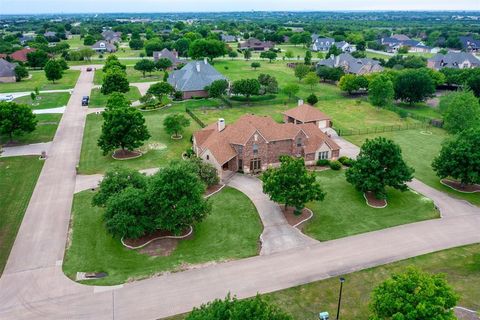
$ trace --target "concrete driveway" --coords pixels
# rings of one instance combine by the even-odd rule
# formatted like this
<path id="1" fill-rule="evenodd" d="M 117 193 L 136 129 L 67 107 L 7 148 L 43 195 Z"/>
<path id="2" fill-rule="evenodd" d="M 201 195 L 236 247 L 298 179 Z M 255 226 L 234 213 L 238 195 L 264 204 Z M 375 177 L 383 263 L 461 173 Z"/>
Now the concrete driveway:
<path id="1" fill-rule="evenodd" d="M 17 146 L 9 147 L 5 147 L 0 150 L 0 157 L 8 157 L 21 156 L 40 155 L 44 151 L 46 152 L 48 157 L 49 152 L 52 142 L 48 142 L 44 143 L 40 143 L 32 144 Z"/>

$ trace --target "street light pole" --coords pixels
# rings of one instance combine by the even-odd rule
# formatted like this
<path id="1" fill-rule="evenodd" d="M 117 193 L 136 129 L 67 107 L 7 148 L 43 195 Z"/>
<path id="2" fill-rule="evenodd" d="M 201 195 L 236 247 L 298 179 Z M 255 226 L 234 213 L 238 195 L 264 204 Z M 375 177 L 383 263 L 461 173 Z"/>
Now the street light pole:
<path id="1" fill-rule="evenodd" d="M 342 293 L 343 283 L 345 282 L 345 278 L 342 277 L 338 280 L 340 280 L 340 285 L 339 298 L 338 302 L 337 313 L 336 320 L 339 320 L 340 309 L 341 303 Z"/>

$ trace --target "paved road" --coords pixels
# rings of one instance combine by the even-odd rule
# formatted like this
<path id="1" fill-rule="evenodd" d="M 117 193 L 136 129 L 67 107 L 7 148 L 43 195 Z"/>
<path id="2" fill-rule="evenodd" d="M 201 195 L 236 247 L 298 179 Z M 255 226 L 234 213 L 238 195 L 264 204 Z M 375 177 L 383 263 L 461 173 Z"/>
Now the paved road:
<path id="1" fill-rule="evenodd" d="M 8 157 L 21 156 L 40 155 L 43 151 L 47 152 L 48 157 L 49 152 L 52 142 L 47 142 L 45 143 L 40 143 L 25 145 L 10 147 L 5 147 L 1 150 L 0 157 Z"/>
<path id="2" fill-rule="evenodd" d="M 265 255 L 169 274 L 146 280 L 129 283 L 118 287 L 92 287 L 80 285 L 66 278 L 61 267 L 66 242 L 73 195 L 75 188 L 75 167 L 79 159 L 83 131 L 87 110 L 79 105 L 81 96 L 89 93 L 92 83 L 93 73 L 82 72 L 52 144 L 49 157 L 46 161 L 31 199 L 3 275 L 0 279 L 0 319 L 154 319 L 188 311 L 193 307 L 231 292 L 242 298 L 286 288 L 439 250 L 480 242 L 480 209 L 432 189 L 415 180 L 415 189 L 434 200 L 442 212 L 444 218 L 411 224 L 312 245 L 269 255 Z M 258 201 L 262 202 L 253 188 L 245 191 Z"/>

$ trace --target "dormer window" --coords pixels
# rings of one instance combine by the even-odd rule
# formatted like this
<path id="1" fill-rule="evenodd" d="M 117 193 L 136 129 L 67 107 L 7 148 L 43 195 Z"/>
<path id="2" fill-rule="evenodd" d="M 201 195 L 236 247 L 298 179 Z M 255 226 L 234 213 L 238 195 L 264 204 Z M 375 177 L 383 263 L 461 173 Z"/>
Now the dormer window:
<path id="1" fill-rule="evenodd" d="M 297 147 L 301 147 L 302 145 L 302 138 L 300 137 L 298 137 L 296 141 L 296 143 Z"/>
<path id="2" fill-rule="evenodd" d="M 258 145 L 257 144 L 253 144 L 253 154 L 256 155 L 258 154 Z"/>

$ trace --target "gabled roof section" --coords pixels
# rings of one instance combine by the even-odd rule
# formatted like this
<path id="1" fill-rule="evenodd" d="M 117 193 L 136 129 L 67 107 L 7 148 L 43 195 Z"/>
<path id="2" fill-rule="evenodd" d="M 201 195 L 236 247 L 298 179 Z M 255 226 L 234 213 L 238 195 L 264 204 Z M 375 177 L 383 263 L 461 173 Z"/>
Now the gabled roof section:
<path id="1" fill-rule="evenodd" d="M 153 52 L 153 56 L 155 60 L 162 58 L 170 59 L 169 60 L 173 63 L 171 64 L 175 65 L 181 62 L 178 58 L 178 55 L 176 51 L 175 50 L 171 51 L 166 48 L 162 49 L 164 50 L 159 51 L 155 51 Z"/>
<path id="2" fill-rule="evenodd" d="M 316 108 L 310 105 L 306 104 L 301 105 L 282 113 L 287 116 L 302 122 L 309 122 L 327 120 L 331 120 L 331 117 L 330 117 Z"/>
<path id="3" fill-rule="evenodd" d="M 11 77 L 15 76 L 15 64 L 13 64 L 7 61 L 2 58 L 0 58 L 0 77 Z"/>
<path id="4" fill-rule="evenodd" d="M 170 74 L 168 81 L 176 90 L 184 92 L 185 91 L 200 91 L 213 82 L 217 80 L 227 80 L 227 78 L 220 73 L 212 66 L 206 61 L 194 61 L 187 64 L 180 70 L 175 71 Z"/>

